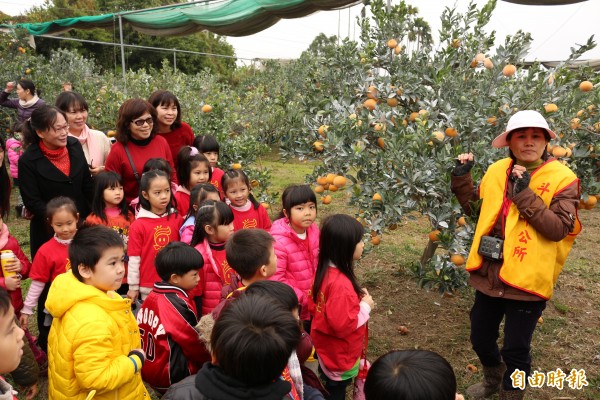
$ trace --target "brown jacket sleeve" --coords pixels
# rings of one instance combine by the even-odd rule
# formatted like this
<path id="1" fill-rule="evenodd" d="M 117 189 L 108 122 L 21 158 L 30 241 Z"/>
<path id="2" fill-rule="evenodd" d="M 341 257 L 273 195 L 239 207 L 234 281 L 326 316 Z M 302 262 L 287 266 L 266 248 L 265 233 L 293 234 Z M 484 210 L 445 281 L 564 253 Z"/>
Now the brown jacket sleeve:
<path id="1" fill-rule="evenodd" d="M 479 195 L 478 190 L 475 189 L 473 181 L 470 173 L 460 176 L 451 175 L 451 190 L 457 198 L 460 204 L 464 211 L 467 215 L 472 216 L 471 202 L 477 201 L 479 199 Z"/>
<path id="2" fill-rule="evenodd" d="M 529 188 L 523 190 L 515 196 L 512 200 L 519 210 L 521 217 L 528 221 L 533 227 L 547 239 L 558 242 L 564 238 L 573 230 L 579 195 L 577 181 L 567 187 L 553 198 L 549 207 Z"/>

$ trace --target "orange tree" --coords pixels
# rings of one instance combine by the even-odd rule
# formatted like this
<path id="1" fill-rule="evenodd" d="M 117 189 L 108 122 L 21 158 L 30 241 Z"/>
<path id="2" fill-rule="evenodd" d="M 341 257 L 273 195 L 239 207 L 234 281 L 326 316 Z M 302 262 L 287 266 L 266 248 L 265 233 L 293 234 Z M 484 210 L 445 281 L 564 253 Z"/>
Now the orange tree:
<path id="1" fill-rule="evenodd" d="M 316 87 L 305 95 L 314 109 L 301 136 L 294 138 L 294 146 L 284 146 L 283 155 L 315 158 L 322 161 L 312 176 L 313 180 L 328 173 L 342 174 L 353 183 L 351 201 L 359 209 L 358 216 L 374 234 L 380 234 L 404 219 L 424 214 L 431 222 L 430 242 L 415 270 L 423 285 L 445 291 L 452 291 L 465 285 L 465 271 L 461 266 L 470 246 L 475 221 L 462 218 L 461 210 L 450 191 L 449 176 L 458 154 L 469 151 L 475 153 L 474 179 L 478 180 L 493 161 L 506 156 L 506 151 L 491 149 L 491 140 L 502 131 L 511 115 L 519 110 L 532 109 L 542 112 L 560 136 L 551 143 L 553 153 L 574 170 L 581 180 L 582 199 L 588 206 L 595 201 L 591 196 L 599 193 L 597 151 L 600 127 L 596 105 L 600 104 L 599 76 L 590 69 L 569 70 L 565 62 L 550 71 L 535 63 L 526 67 L 523 60 L 531 42 L 531 35 L 520 31 L 509 37 L 492 52 L 495 36 L 484 29 L 495 7 L 493 0 L 479 10 L 472 3 L 463 15 L 448 7 L 441 16 L 440 42 L 435 48 L 426 25 L 418 17 L 415 9 L 402 3 L 387 13 L 382 0 L 375 0 L 370 4 L 372 17 L 359 19 L 362 44 L 347 42 L 336 49 L 336 55 L 322 62 L 311 81 L 327 87 L 322 95 Z M 596 45 L 590 39 L 587 44 L 572 50 L 571 61 Z"/>

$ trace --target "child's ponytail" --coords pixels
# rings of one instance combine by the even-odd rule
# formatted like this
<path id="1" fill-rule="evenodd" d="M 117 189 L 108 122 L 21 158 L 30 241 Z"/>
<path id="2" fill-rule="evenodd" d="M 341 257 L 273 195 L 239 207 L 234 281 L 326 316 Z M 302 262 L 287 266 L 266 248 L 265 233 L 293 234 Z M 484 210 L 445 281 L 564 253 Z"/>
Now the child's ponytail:
<path id="1" fill-rule="evenodd" d="M 228 225 L 233 222 L 234 216 L 230 208 L 224 203 L 220 201 L 206 200 L 200 204 L 196 215 L 194 231 L 190 244 L 193 247 L 201 243 L 206 239 L 208 239 L 208 235 L 205 230 L 205 226 L 208 225 L 214 228 L 218 227 L 220 225 Z"/>

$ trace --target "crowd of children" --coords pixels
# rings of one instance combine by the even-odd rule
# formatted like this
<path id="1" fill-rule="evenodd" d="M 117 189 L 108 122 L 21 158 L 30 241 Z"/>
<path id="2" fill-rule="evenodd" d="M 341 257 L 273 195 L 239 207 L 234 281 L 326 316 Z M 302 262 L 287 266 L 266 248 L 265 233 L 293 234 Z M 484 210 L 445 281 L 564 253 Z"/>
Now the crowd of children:
<path id="1" fill-rule="evenodd" d="M 138 198 L 127 201 L 122 177 L 114 171 L 101 171 L 94 176 L 94 193 L 90 214 L 81 222 L 76 205 L 69 197 L 56 197 L 47 204 L 46 220 L 55 235 L 38 250 L 31 264 L 2 220 L 8 215 L 10 184 L 3 157 L 8 150 L 19 156 L 18 134 L 8 146 L 2 141 L 0 180 L 4 194 L 0 200 L 0 250 L 12 250 L 15 256 L 3 263 L 0 294 L 0 374 L 19 370 L 24 346 L 48 354 L 49 399 L 149 399 L 148 387 L 166 399 L 345 399 L 348 385 L 357 376 L 374 301 L 355 276 L 355 261 L 362 257 L 364 228 L 353 217 L 340 214 L 329 216 L 317 227 L 317 198 L 309 185 L 291 185 L 283 191 L 281 215 L 272 223 L 265 208 L 254 197 L 248 176 L 240 169 L 224 171 L 218 168 L 219 144 L 212 135 L 190 136 L 191 128 L 181 120 L 179 100 L 168 91 L 156 91 L 149 100 L 156 109 L 159 134 L 167 138 L 176 161 L 176 184 L 170 163 L 161 158 L 148 159 L 139 178 Z M 454 399 L 456 380 L 448 364 L 434 352 L 391 353 L 374 363 L 363 392 L 367 399 L 402 398 Z M 421 369 L 426 367 L 432 376 L 422 381 L 440 380 L 438 391 L 425 392 L 428 385 L 414 386 Z M 27 332 L 36 305 L 38 336 L 24 341 L 23 329 Z M 11 385 L 0 379 L 0 399 L 13 398 Z M 21 296 L 21 281 L 32 279 L 24 303 Z M 18 184 L 18 174 L 11 169 L 13 185 Z M 428 393 L 415 397 L 410 391 Z"/>

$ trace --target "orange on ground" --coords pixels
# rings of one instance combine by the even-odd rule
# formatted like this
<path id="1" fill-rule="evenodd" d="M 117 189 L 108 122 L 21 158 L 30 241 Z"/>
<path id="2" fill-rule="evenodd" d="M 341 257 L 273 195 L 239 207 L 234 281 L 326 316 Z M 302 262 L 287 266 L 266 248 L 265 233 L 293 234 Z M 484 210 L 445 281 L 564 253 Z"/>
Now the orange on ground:
<path id="1" fill-rule="evenodd" d="M 318 176 L 320 177 L 317 177 L 317 184 L 322 185 L 322 186 L 328 183 L 327 180 L 327 178 L 322 176 Z"/>
<path id="2" fill-rule="evenodd" d="M 205 113 L 210 113 L 213 109 L 214 108 L 210 105 L 206 104 L 202 106 L 201 111 Z"/>
<path id="3" fill-rule="evenodd" d="M 380 244 L 381 240 L 380 236 L 375 236 L 373 237 L 372 237 L 370 242 L 371 242 L 372 245 L 376 246 Z"/>
<path id="4" fill-rule="evenodd" d="M 587 201 L 584 202 L 585 208 L 589 210 L 595 207 L 597 203 L 597 197 L 592 195 L 589 195 Z"/>
<path id="5" fill-rule="evenodd" d="M 341 188 L 345 186 L 347 182 L 346 178 L 342 176 L 336 176 L 333 181 L 333 186 L 334 184 L 337 188 Z"/>
<path id="6" fill-rule="evenodd" d="M 337 175 L 332 173 L 328 173 L 330 174 L 327 174 L 326 179 L 328 184 L 333 184 L 334 180 Z"/>
<path id="7" fill-rule="evenodd" d="M 324 192 L 325 190 L 323 186 L 321 185 L 316 185 L 314 190 L 316 194 L 317 193 L 320 194 Z"/>
<path id="8" fill-rule="evenodd" d="M 331 184 L 328 186 L 328 190 L 332 192 L 336 192 L 338 191 L 338 187 L 333 184 Z"/>
<path id="9" fill-rule="evenodd" d="M 322 203 L 326 205 L 331 203 L 332 199 L 331 195 L 327 195 L 322 197 L 321 196 Z"/>

